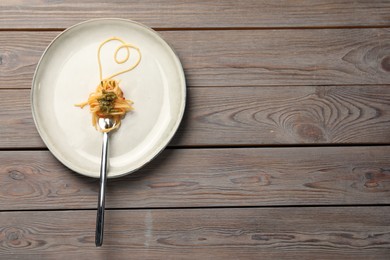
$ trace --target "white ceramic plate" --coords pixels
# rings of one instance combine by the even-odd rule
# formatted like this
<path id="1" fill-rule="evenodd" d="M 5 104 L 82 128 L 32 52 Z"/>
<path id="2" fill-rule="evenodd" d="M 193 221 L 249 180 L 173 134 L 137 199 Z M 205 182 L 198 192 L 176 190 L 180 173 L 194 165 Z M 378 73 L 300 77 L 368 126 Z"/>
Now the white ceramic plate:
<path id="1" fill-rule="evenodd" d="M 186 89 L 184 73 L 180 61 L 166 42 L 153 30 L 141 24 L 132 21 L 119 19 L 98 19 L 84 22 L 69 28 L 53 40 L 44 53 L 38 65 L 33 79 L 31 100 L 34 120 L 39 133 L 49 149 L 64 165 L 81 174 L 92 177 L 99 177 L 102 136 L 91 124 L 91 115 L 88 107 L 81 109 L 73 105 L 87 100 L 89 94 L 95 90 L 99 80 L 99 72 L 97 60 L 97 49 L 101 42 L 108 38 L 115 36 L 139 47 L 142 54 L 142 61 L 133 71 L 114 77 L 120 81 L 125 97 L 134 101 L 134 110 L 126 115 L 119 130 L 110 135 L 110 153 L 108 177 L 119 177 L 137 170 L 155 157 L 168 143 L 176 131 L 184 113 Z M 113 61 L 113 54 L 119 43 L 109 42 L 102 49 L 101 56 L 103 67 L 103 77 L 122 70 L 131 64 L 135 56 L 120 66 Z"/>

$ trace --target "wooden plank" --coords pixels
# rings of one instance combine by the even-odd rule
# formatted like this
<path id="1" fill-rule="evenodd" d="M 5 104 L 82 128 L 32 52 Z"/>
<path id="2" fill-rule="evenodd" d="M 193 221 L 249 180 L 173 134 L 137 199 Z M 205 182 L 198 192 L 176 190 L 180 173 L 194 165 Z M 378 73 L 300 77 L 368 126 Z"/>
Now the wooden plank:
<path id="1" fill-rule="evenodd" d="M 339 207 L 313 208 L 258 208 L 224 209 L 148 210 L 129 211 L 125 210 L 107 211 L 104 246 L 100 248 L 94 247 L 95 211 L 4 212 L 0 213 L 0 229 L 2 240 L 0 251 L 3 257 L 7 259 L 128 259 L 130 255 L 132 259 L 256 259 L 260 257 L 266 259 L 329 259 L 333 257 L 340 259 L 386 259 L 390 254 L 390 207 L 361 207 L 343 208 Z"/>
<path id="2" fill-rule="evenodd" d="M 0 106 L 4 108 L 0 110 L 0 119 L 6 123 L 0 127 L 0 132 L 2 137 L 0 140 L 0 148 L 10 148 L 45 147 L 45 146 L 37 131 L 32 117 L 30 101 L 30 91 L 26 90 L 1 90 L 0 93 L 8 98 L 0 99 Z"/>
<path id="3" fill-rule="evenodd" d="M 328 86 L 320 87 L 300 86 L 292 87 L 226 87 L 204 88 L 188 88 L 187 108 L 181 127 L 170 145 L 179 146 L 195 146 L 258 145 L 303 144 L 323 144 L 390 143 L 390 88 L 386 86 L 340 86 L 336 87 Z M 0 96 L 8 98 L 0 99 L 0 122 L 0 132 L 2 136 L 0 143 L 0 148 L 41 148 L 45 147 L 38 134 L 34 125 L 30 109 L 30 90 L 4 89 L 0 91 Z"/>
<path id="4" fill-rule="evenodd" d="M 390 5 L 388 1 L 382 0 L 362 0 L 358 1 L 338 0 L 324 0 L 315 2 L 309 0 L 293 1 L 284 0 L 275 2 L 262 0 L 224 1 L 193 1 L 187 0 L 178 2 L 173 0 L 123 1 L 117 0 L 108 2 L 101 0 L 78 1 L 74 0 L 62 1 L 28 1 L 2 0 L 0 7 L 0 28 L 65 28 L 79 22 L 89 19 L 98 18 L 113 17 L 136 20 L 156 28 L 195 28 L 254 27 L 258 28 L 277 27 L 324 27 L 329 26 L 333 27 L 356 26 L 390 26 Z"/>
<path id="5" fill-rule="evenodd" d="M 390 87 L 384 86 L 301 87 L 271 87 L 211 88 L 189 89 L 189 99 L 186 117 L 177 137 L 172 143 L 179 145 L 219 145 L 223 144 L 240 145 L 310 144 L 347 143 L 390 143 L 390 134 L 388 130 L 390 126 Z"/>
<path id="6" fill-rule="evenodd" d="M 351 84 L 390 84 L 390 36 L 389 29 L 318 29 L 316 30 L 247 30 L 197 31 L 164 31 L 160 33 L 176 50 L 183 64 L 188 86 L 246 86 L 275 85 L 328 85 Z M 30 88 L 33 75 L 36 65 L 45 48 L 49 43 L 59 32 L 16 32 L 2 31 L 0 35 L 0 88 Z"/>
<path id="7" fill-rule="evenodd" d="M 182 207 L 241 206 L 306 205 L 349 205 L 390 204 L 390 146 L 376 147 L 267 148 L 203 149 L 167 149 L 155 160 L 137 173 L 116 179 L 110 179 L 108 183 L 106 208 Z M 37 209 L 67 209 L 96 208 L 99 184 L 97 179 L 84 177 L 70 171 L 62 165 L 47 151 L 2 151 L 0 155 L 0 206 L 2 210 Z"/>

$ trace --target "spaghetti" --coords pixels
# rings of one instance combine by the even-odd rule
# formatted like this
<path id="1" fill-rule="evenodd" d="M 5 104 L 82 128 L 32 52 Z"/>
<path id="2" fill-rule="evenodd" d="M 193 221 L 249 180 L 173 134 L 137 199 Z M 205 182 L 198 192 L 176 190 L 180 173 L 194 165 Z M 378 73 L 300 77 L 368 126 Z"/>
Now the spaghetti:
<path id="1" fill-rule="evenodd" d="M 98 130 L 102 132 L 109 132 L 119 127 L 126 113 L 134 109 L 132 108 L 133 101 L 125 99 L 123 92 L 119 86 L 119 81 L 113 79 L 114 77 L 132 70 L 140 64 L 141 57 L 141 53 L 138 47 L 128 43 L 117 37 L 112 37 L 102 42 L 99 47 L 97 55 L 99 67 L 100 83 L 96 88 L 95 92 L 91 93 L 87 101 L 75 105 L 83 109 L 87 105 L 89 105 L 92 116 L 92 125 Z M 130 50 L 133 49 L 138 52 L 138 58 L 134 64 L 128 68 L 113 74 L 103 79 L 102 72 L 102 67 L 100 53 L 103 46 L 110 41 L 119 41 L 121 44 L 116 50 L 114 54 L 114 59 L 117 64 L 122 64 L 129 60 L 130 56 Z M 98 120 L 102 117 L 112 117 L 117 123 L 114 127 L 104 130 L 98 127 Z M 118 59 L 118 52 L 125 48 L 126 52 L 126 56 L 121 60 Z"/>

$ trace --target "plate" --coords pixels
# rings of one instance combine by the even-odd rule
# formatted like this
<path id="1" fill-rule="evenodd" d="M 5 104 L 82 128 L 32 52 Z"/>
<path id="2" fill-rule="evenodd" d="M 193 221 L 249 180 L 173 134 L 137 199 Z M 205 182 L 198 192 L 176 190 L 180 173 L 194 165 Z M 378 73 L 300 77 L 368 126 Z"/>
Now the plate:
<path id="1" fill-rule="evenodd" d="M 110 144 L 108 177 L 119 177 L 135 171 L 150 161 L 165 148 L 177 130 L 184 113 L 186 94 L 185 76 L 180 61 L 170 46 L 154 31 L 148 27 L 134 21 L 119 19 L 96 19 L 80 23 L 67 29 L 54 39 L 44 52 L 37 66 L 32 83 L 31 101 L 33 117 L 39 133 L 44 142 L 55 157 L 70 169 L 83 175 L 98 178 L 100 169 L 102 134 L 92 126 L 89 106 L 82 109 L 73 105 L 87 100 L 90 93 L 94 91 L 99 83 L 99 69 L 97 59 L 97 51 L 100 43 L 111 37 L 118 37 L 138 47 L 142 54 L 141 62 L 134 70 L 116 77 L 126 98 L 132 100 L 134 109 L 122 121 L 121 127 L 110 135 Z M 103 78 L 129 67 L 136 57 L 130 53 L 130 60 L 123 64 L 116 64 L 112 55 L 118 46 L 118 42 L 112 41 L 103 46 L 101 55 Z M 117 56 L 125 55 L 120 50 Z"/>

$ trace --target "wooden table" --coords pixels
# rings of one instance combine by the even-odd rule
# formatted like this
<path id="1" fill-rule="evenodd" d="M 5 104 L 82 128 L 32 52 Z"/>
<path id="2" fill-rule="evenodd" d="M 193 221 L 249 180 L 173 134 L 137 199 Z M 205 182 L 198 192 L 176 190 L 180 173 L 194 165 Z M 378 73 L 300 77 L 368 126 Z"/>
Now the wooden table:
<path id="1" fill-rule="evenodd" d="M 0 13 L 0 259 L 390 259 L 390 0 L 259 1 L 158 1 L 75 1 L 29 1 L 1 0 Z M 45 48 L 56 35 L 73 24 L 92 18 L 115 17 L 135 20 L 156 29 L 177 52 L 184 66 L 188 88 L 188 103 L 184 120 L 175 138 L 161 155 L 146 167 L 134 174 L 110 181 L 108 185 L 105 242 L 102 248 L 95 248 L 94 241 L 98 180 L 81 176 L 69 170 L 56 160 L 42 142 L 33 123 L 30 106 L 30 88 L 35 67 Z"/>

